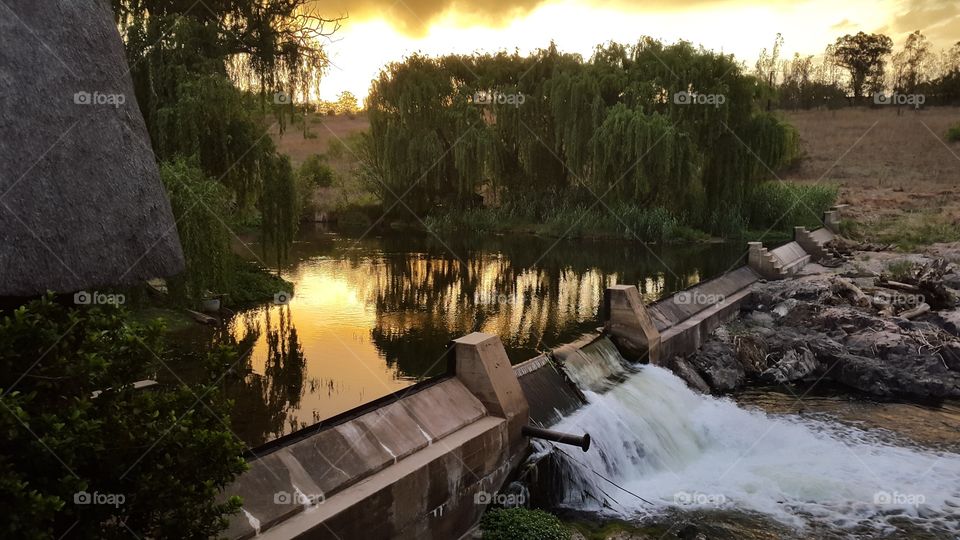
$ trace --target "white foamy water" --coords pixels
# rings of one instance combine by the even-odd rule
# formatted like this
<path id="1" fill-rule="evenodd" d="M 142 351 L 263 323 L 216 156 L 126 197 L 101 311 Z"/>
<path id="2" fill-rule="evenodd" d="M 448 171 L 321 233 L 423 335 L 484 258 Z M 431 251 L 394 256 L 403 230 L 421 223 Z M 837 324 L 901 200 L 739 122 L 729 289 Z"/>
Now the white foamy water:
<path id="1" fill-rule="evenodd" d="M 891 519 L 908 519 L 918 526 L 952 536 L 960 532 L 960 455 L 892 445 L 867 432 L 829 421 L 808 420 L 797 416 L 773 416 L 743 409 L 730 400 L 700 395 L 690 390 L 682 380 L 663 368 L 648 366 L 603 394 L 586 392 L 591 403 L 553 427 L 571 433 L 589 432 L 594 444 L 587 453 L 564 446 L 565 506 L 619 515 L 630 518 L 659 515 L 672 510 L 716 508 L 758 512 L 799 530 L 815 524 L 840 530 L 867 525 L 881 529 L 889 528 Z M 643 502 L 606 482 L 593 470 L 650 502 Z"/>

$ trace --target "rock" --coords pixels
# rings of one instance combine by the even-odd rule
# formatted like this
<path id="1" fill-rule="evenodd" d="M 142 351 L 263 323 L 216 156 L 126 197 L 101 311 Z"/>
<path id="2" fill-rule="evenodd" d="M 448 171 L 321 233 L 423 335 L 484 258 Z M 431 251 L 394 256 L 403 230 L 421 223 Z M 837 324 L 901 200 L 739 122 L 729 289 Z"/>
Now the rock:
<path id="1" fill-rule="evenodd" d="M 860 332 L 850 335 L 844 340 L 844 344 L 849 351 L 854 354 L 866 356 L 885 356 L 885 351 L 896 347 L 902 344 L 904 340 L 903 334 L 886 331 L 881 331 L 879 332 Z"/>
<path id="2" fill-rule="evenodd" d="M 710 394 L 710 387 L 690 364 L 682 356 L 675 356 L 668 360 L 664 365 L 687 383 L 689 387 L 702 393 L 706 394 Z"/>
<path id="3" fill-rule="evenodd" d="M 833 380 L 879 397 L 888 397 L 897 396 L 924 399 L 960 398 L 960 374 L 949 370 L 938 356 L 927 354 L 919 355 L 907 348 L 902 354 L 892 354 L 885 359 L 867 357 L 846 353 L 840 355 L 834 364 L 827 369 L 826 378 Z"/>
<path id="4" fill-rule="evenodd" d="M 690 362 L 706 382 L 714 393 L 722 393 L 734 390 L 744 382 L 745 372 L 743 367 L 738 360 L 732 347 L 728 344 L 716 341 L 709 341 L 702 348 L 690 358 Z"/>
<path id="5" fill-rule="evenodd" d="M 927 316 L 926 320 L 936 325 L 954 336 L 960 337 L 960 309 L 956 309 L 949 311 L 941 311 Z"/>
<path id="6" fill-rule="evenodd" d="M 803 379 L 816 371 L 819 365 L 812 351 L 805 347 L 801 347 L 797 349 L 790 349 L 785 352 L 782 358 L 771 367 L 762 373 L 761 377 L 772 382 L 781 383 L 791 382 Z"/>
<path id="7" fill-rule="evenodd" d="M 953 342 L 948 344 L 940 350 L 940 354 L 947 368 L 953 371 L 960 372 L 960 343 Z"/>

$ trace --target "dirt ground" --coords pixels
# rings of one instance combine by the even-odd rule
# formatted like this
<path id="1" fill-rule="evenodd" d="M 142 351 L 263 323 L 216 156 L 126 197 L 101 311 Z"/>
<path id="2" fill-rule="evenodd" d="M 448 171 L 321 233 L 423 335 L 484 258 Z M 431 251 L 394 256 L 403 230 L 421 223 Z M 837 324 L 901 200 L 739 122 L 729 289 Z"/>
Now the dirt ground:
<path id="1" fill-rule="evenodd" d="M 288 125 L 284 133 L 280 134 L 277 126 L 270 128 L 270 134 L 279 151 L 289 156 L 294 166 L 298 166 L 311 155 L 325 153 L 329 147 L 330 141 L 336 139 L 346 140 L 353 134 L 365 131 L 369 128 L 369 123 L 365 115 L 356 115 L 352 118 L 345 115 L 330 116 L 322 115 L 310 115 L 308 119 L 309 133 L 316 136 L 311 138 L 305 138 L 302 125 L 298 123 L 292 126 Z"/>
<path id="2" fill-rule="evenodd" d="M 899 221 L 904 226 L 935 223 L 940 227 L 960 227 L 960 143 L 945 141 L 945 134 L 949 127 L 960 123 L 960 108 L 944 107 L 918 111 L 904 109 L 899 116 L 895 108 L 789 112 L 784 115 L 798 130 L 801 137 L 802 157 L 799 163 L 782 177 L 786 180 L 836 183 L 841 187 L 840 202 L 850 204 L 843 217 L 858 221 L 868 230 L 872 227 L 887 227 L 890 223 Z"/>

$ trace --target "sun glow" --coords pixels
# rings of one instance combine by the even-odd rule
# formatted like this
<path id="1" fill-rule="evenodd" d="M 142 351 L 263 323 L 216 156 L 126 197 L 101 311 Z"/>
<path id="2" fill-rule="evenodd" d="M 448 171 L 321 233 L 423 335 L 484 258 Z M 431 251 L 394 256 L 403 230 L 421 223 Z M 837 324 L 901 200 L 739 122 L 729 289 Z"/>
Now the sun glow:
<path id="1" fill-rule="evenodd" d="M 839 3 L 829 0 L 809 0 L 800 2 L 762 5 L 751 2 L 735 2 L 677 8 L 646 9 L 609 3 L 553 2 L 543 4 L 526 14 L 496 27 L 473 22 L 471 17 L 449 9 L 426 26 L 422 36 L 407 35 L 383 18 L 347 19 L 334 41 L 328 47 L 332 64 L 320 87 L 321 99 L 333 100 L 345 89 L 362 99 L 383 66 L 416 52 L 432 55 L 520 50 L 521 55 L 548 45 L 553 40 L 561 50 L 589 55 L 595 46 L 610 40 L 631 44 L 645 34 L 671 43 L 682 39 L 713 50 L 732 54 L 751 68 L 762 48 L 771 47 L 778 32 L 784 36 L 783 58 L 792 57 L 793 53 L 820 55 L 839 35 L 860 30 L 889 32 L 898 44 L 902 35 L 890 30 L 892 17 L 898 3 L 893 0 L 877 2 L 862 0 Z"/>

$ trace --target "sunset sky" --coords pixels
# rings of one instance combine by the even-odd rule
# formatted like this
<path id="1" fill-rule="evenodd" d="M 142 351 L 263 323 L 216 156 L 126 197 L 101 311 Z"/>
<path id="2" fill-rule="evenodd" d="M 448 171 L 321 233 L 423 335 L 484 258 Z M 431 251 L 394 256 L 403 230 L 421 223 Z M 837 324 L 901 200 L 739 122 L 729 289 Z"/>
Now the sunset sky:
<path id="1" fill-rule="evenodd" d="M 738 0 L 657 0 L 645 2 L 578 0 L 489 0 L 477 3 L 442 0 L 334 0 L 315 3 L 315 8 L 324 16 L 349 15 L 327 48 L 333 64 L 320 86 L 321 98 L 333 100 L 342 90 L 349 90 L 362 99 L 382 66 L 416 51 L 432 55 L 519 49 L 522 54 L 547 45 L 552 38 L 561 50 L 589 55 L 595 45 L 612 40 L 630 44 L 645 34 L 670 42 L 682 39 L 719 51 L 732 53 L 752 66 L 762 48 L 771 46 L 778 31 L 784 35 L 783 58 L 795 53 L 819 54 L 840 35 L 859 31 L 882 32 L 892 37 L 898 48 L 907 34 L 920 28 L 938 50 L 960 41 L 960 0 L 776 0 L 765 2 Z"/>

